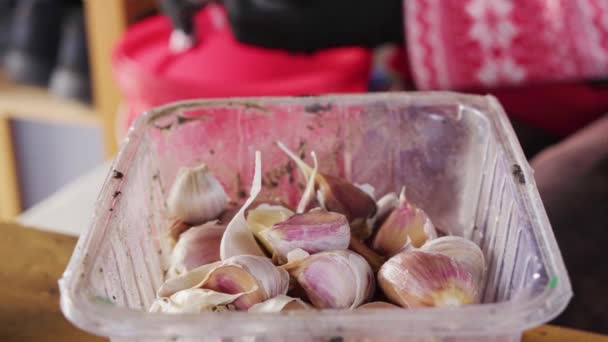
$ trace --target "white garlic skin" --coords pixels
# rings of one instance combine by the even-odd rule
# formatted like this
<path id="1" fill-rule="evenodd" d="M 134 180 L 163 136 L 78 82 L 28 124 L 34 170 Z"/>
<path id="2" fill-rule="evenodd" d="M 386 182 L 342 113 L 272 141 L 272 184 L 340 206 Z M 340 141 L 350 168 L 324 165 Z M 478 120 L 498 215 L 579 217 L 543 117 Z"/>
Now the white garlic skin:
<path id="1" fill-rule="evenodd" d="M 167 199 L 167 204 L 169 213 L 173 218 L 187 223 L 193 225 L 198 225 L 217 218 L 224 210 L 228 203 L 229 199 L 223 187 L 211 172 L 206 164 L 192 168 L 181 168 L 169 192 Z"/>
<path id="2" fill-rule="evenodd" d="M 193 227 L 181 234 L 171 254 L 170 265 L 167 276 L 171 278 L 187 272 L 197 267 L 215 262 L 220 260 L 220 252 L 219 254 L 220 243 L 225 230 L 225 226 L 219 225 L 216 220 L 199 226 Z"/>

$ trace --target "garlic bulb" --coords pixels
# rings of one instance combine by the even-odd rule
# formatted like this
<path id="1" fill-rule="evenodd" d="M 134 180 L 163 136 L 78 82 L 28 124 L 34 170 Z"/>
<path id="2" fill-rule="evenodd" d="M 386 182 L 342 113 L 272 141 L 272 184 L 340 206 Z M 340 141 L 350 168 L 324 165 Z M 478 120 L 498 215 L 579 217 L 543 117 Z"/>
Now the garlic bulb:
<path id="1" fill-rule="evenodd" d="M 269 229 L 275 224 L 286 220 L 294 214 L 291 210 L 281 205 L 273 205 L 262 203 L 256 208 L 248 211 L 246 219 L 248 227 L 258 239 L 263 244 L 267 251 L 272 254 L 273 248 L 271 244 L 261 234 L 262 231 Z"/>
<path id="2" fill-rule="evenodd" d="M 275 267 L 271 260 L 265 257 L 246 255 L 241 255 L 224 260 L 224 261 L 202 266 L 175 278 L 167 280 L 158 291 L 158 297 L 175 301 L 175 295 L 185 290 L 196 289 L 210 290 L 221 294 L 238 295 L 230 304 L 241 310 L 245 310 L 254 305 L 287 292 L 289 285 L 289 275 L 285 270 Z M 217 296 L 210 296 L 210 300 L 215 300 Z M 208 305 L 215 305 L 214 302 Z"/>
<path id="3" fill-rule="evenodd" d="M 299 298 L 295 298 L 284 295 L 279 295 L 275 297 L 254 305 L 249 308 L 248 312 L 257 313 L 267 313 L 287 311 L 302 310 L 307 310 L 312 308 L 306 303 Z"/>
<path id="4" fill-rule="evenodd" d="M 483 282 L 486 269 L 484 254 L 480 248 L 473 242 L 462 237 L 456 236 L 444 236 L 426 242 L 420 249 L 421 251 L 438 253 L 446 255 L 462 263 L 472 274 L 476 282 L 480 287 Z"/>
<path id="5" fill-rule="evenodd" d="M 171 216 L 177 220 L 193 225 L 198 225 L 217 218 L 226 208 L 229 199 L 224 189 L 208 168 L 206 163 L 194 168 L 181 168 L 169 192 L 167 200 L 168 211 Z"/>
<path id="6" fill-rule="evenodd" d="M 283 221 L 276 223 L 272 227 L 258 232 L 262 239 L 270 246 L 273 253 L 281 264 L 287 260 L 287 254 L 291 251 L 298 248 L 312 254 L 323 251 L 334 250 L 347 249 L 351 238 L 350 231 L 350 227 L 344 215 L 327 211 L 323 209 L 317 208 L 302 214 L 296 214 Z"/>
<path id="7" fill-rule="evenodd" d="M 250 196 L 229 223 L 223 236 L 220 245 L 220 256 L 222 260 L 239 255 L 253 255 L 264 256 L 264 253 L 256 241 L 252 233 L 249 229 L 245 216 L 245 212 L 256 198 L 261 190 L 262 181 L 261 160 L 261 153 L 256 150 L 255 159 L 255 167 Z"/>
<path id="8" fill-rule="evenodd" d="M 217 223 L 217 221 L 212 221 L 196 227 L 193 227 L 181 234 L 178 241 L 171 254 L 170 265 L 168 272 L 168 277 L 174 277 L 187 272 L 197 267 L 215 262 L 220 260 L 219 250 L 220 242 L 225 231 L 225 227 Z"/>
<path id="9" fill-rule="evenodd" d="M 405 197 L 405 188 L 403 188 L 399 198 L 399 204 L 389 215 L 379 228 L 372 245 L 373 249 L 379 253 L 389 257 L 396 254 L 410 243 L 415 247 L 420 247 L 428 240 L 435 238 L 437 234 L 433 224 L 428 217 L 425 212 L 409 203 Z"/>
<path id="10" fill-rule="evenodd" d="M 353 252 L 345 250 L 327 251 L 301 258 L 295 261 L 290 258 L 289 263 L 283 266 L 296 280 L 316 308 L 335 308 L 340 309 L 355 308 L 370 299 L 373 293 L 375 284 L 372 270 L 363 257 Z"/>
<path id="11" fill-rule="evenodd" d="M 321 173 L 317 173 L 314 179 L 317 190 L 317 199 L 321 206 L 327 210 L 345 215 L 351 225 L 352 233 L 361 239 L 365 239 L 371 235 L 371 228 L 366 225 L 368 219 L 374 216 L 376 209 L 376 204 L 373 198 L 367 193 L 356 186 L 340 178 Z M 291 151 L 281 142 L 277 142 L 278 147 L 285 152 L 296 164 L 308 182 L 312 177 L 313 169 L 308 166 L 304 161 Z"/>
<path id="12" fill-rule="evenodd" d="M 464 264 L 442 254 L 417 251 L 406 251 L 395 255 L 384 264 L 378 273 L 378 281 L 386 296 L 393 302 L 401 306 L 410 308 L 419 307 L 432 307 L 459 306 L 478 302 L 480 293 L 479 286 L 475 281 L 474 277 Z"/>

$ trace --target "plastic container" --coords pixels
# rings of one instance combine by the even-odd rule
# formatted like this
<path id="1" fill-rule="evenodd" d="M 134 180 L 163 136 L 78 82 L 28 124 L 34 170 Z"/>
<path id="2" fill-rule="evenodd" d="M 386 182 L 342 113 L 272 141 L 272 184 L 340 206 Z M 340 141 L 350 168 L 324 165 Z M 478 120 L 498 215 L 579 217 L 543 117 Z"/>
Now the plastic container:
<path id="1" fill-rule="evenodd" d="M 137 119 L 112 168 L 117 171 L 109 174 L 99 198 L 91 227 L 82 235 L 60 284 L 62 309 L 68 319 L 84 330 L 119 341 L 370 341 L 518 341 L 522 331 L 550 320 L 565 308 L 572 294 L 569 279 L 528 165 L 504 112 L 493 97 L 471 96 L 452 93 L 392 93 L 388 94 L 275 98 L 242 98 L 178 102 L 149 111 Z M 340 175 L 357 182 L 374 184 L 377 196 L 406 185 L 409 198 L 424 208 L 440 230 L 468 237 L 480 245 L 486 256 L 489 266 L 482 304 L 456 308 L 344 311 L 330 310 L 282 314 L 216 313 L 171 315 L 146 313 L 162 280 L 167 250 L 162 239 L 168 223 L 165 213 L 164 196 L 180 166 L 207 163 L 225 186 L 233 199 L 238 200 L 248 191 L 252 177 L 255 150 L 262 150 L 265 192 L 296 201 L 300 191 L 301 177 L 275 145 L 277 138 L 294 148 L 318 153 L 322 171 Z"/>

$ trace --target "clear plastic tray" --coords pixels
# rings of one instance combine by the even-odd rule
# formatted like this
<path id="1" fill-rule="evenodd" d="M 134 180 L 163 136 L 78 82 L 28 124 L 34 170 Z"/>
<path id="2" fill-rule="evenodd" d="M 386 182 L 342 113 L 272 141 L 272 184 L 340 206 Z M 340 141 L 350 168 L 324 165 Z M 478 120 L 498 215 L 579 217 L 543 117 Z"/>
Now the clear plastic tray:
<path id="1" fill-rule="evenodd" d="M 494 97 L 461 95 L 453 93 L 391 93 L 387 94 L 270 98 L 243 98 L 187 101 L 167 105 L 148 112 L 137 120 L 113 165 L 99 197 L 91 226 L 80 238 L 75 251 L 60 283 L 62 309 L 69 320 L 84 330 L 119 341 L 311 341 L 384 341 L 401 340 L 424 341 L 514 341 L 520 339 L 522 331 L 550 320 L 565 308 L 572 294 L 567 273 L 528 165 L 506 116 Z M 410 199 L 424 208 L 441 231 L 470 238 L 481 246 L 489 265 L 482 304 L 456 308 L 345 311 L 331 310 L 281 314 L 215 313 L 171 315 L 146 313 L 163 278 L 168 251 L 162 238 L 168 225 L 163 197 L 181 166 L 207 163 L 225 186 L 233 199 L 239 200 L 248 192 L 252 176 L 255 150 L 262 150 L 265 192 L 296 202 L 300 192 L 302 180 L 275 145 L 277 139 L 302 152 L 317 151 L 322 171 L 343 176 L 355 182 L 374 184 L 377 196 L 405 185 Z"/>

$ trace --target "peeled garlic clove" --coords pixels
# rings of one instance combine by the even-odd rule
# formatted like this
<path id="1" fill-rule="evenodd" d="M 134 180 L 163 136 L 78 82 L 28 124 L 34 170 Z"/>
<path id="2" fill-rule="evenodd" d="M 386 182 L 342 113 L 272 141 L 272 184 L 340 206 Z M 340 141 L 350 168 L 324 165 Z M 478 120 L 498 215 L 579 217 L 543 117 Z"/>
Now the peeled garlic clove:
<path id="1" fill-rule="evenodd" d="M 217 218 L 226 208 L 229 199 L 224 189 L 205 164 L 192 168 L 181 168 L 169 192 L 167 200 L 168 212 L 174 218 L 183 222 L 194 225 L 198 225 Z"/>
<path id="2" fill-rule="evenodd" d="M 273 247 L 265 238 L 261 233 L 261 232 L 271 228 L 275 224 L 286 220 L 294 214 L 290 209 L 280 205 L 272 205 L 263 203 L 256 208 L 248 211 L 246 220 L 249 228 L 258 239 L 271 254 L 273 251 Z"/>
<path id="3" fill-rule="evenodd" d="M 285 262 L 287 258 L 287 254 L 291 251 L 298 248 L 312 254 L 323 251 L 334 250 L 347 249 L 351 238 L 350 231 L 350 227 L 344 215 L 327 211 L 323 209 L 317 208 L 302 214 L 296 214 L 281 222 L 274 224 L 271 228 L 263 230 L 258 234 L 271 246 L 271 250 L 281 263 Z"/>
<path id="4" fill-rule="evenodd" d="M 245 310 L 253 305 L 277 296 L 286 294 L 289 286 L 289 274 L 284 270 L 276 267 L 269 258 L 249 255 L 241 255 L 224 260 L 221 265 L 212 270 L 199 287 L 223 293 L 232 294 L 244 293 L 237 299 L 233 303 L 238 309 Z"/>
<path id="5" fill-rule="evenodd" d="M 345 215 L 351 224 L 357 219 L 357 227 L 361 224 L 365 225 L 367 219 L 373 217 L 376 211 L 376 203 L 372 197 L 358 187 L 340 178 L 320 173 L 317 174 L 314 178 L 317 190 L 317 199 L 323 208 L 329 211 L 340 213 Z M 309 166 L 299 157 L 280 142 L 277 142 L 278 147 L 285 152 L 296 164 L 308 182 L 312 177 L 313 169 Z M 371 229 L 360 229 L 362 232 L 360 238 L 365 239 L 371 234 Z"/>
<path id="6" fill-rule="evenodd" d="M 291 262 L 284 266 L 296 280 L 316 308 L 354 308 L 362 304 L 372 296 L 374 289 L 374 277 L 371 269 L 364 258 L 348 250 L 330 251 L 311 255 L 304 259 Z"/>
<path id="7" fill-rule="evenodd" d="M 474 242 L 459 236 L 444 236 L 426 242 L 420 249 L 422 251 L 444 254 L 462 263 L 472 274 L 478 286 L 482 284 L 486 269 L 484 255 L 482 251 Z"/>
<path id="8" fill-rule="evenodd" d="M 479 287 L 471 273 L 464 264 L 442 254 L 417 251 L 407 251 L 395 255 L 384 264 L 378 273 L 378 281 L 386 296 L 393 302 L 401 306 L 410 308 L 419 307 L 435 307 L 458 306 L 477 303 L 479 295 Z"/>
<path id="9" fill-rule="evenodd" d="M 374 302 L 370 302 L 362 305 L 357 308 L 358 309 L 377 309 L 392 308 L 392 309 L 396 308 L 400 308 L 400 307 L 390 303 L 380 301 L 376 301 Z"/>
<path id="10" fill-rule="evenodd" d="M 254 305 L 249 308 L 248 312 L 257 313 L 269 313 L 286 311 L 303 310 L 307 310 L 312 308 L 306 303 L 299 298 L 295 298 L 285 295 L 280 295 L 275 297 Z"/>
<path id="11" fill-rule="evenodd" d="M 245 217 L 245 212 L 256 198 L 261 190 L 262 177 L 261 170 L 261 153 L 256 150 L 255 157 L 255 167 L 254 176 L 250 193 L 250 196 L 229 223 L 220 244 L 220 256 L 222 260 L 239 255 L 253 255 L 264 256 L 264 253 L 256 241 L 252 233 L 249 229 Z"/>
<path id="12" fill-rule="evenodd" d="M 402 189 L 399 200 L 399 204 L 389 215 L 379 228 L 372 245 L 373 249 L 381 254 L 389 257 L 396 254 L 410 243 L 415 247 L 420 247 L 428 240 L 435 238 L 437 234 L 434 226 L 424 211 L 414 206 L 405 199 L 405 189 Z"/>
<path id="13" fill-rule="evenodd" d="M 177 243 L 172 251 L 168 273 L 168 277 L 171 278 L 187 272 L 197 267 L 215 262 L 220 260 L 219 249 L 220 243 L 225 230 L 224 226 L 218 224 L 216 220 L 196 227 L 193 227 L 181 234 Z"/>
<path id="14" fill-rule="evenodd" d="M 198 313 L 206 311 L 215 311 L 233 302 L 240 297 L 243 293 L 235 294 L 229 294 L 221 293 L 210 290 L 197 288 L 195 289 L 188 289 L 177 292 L 169 297 L 159 298 L 154 301 L 149 310 L 151 312 L 176 313 Z"/>

